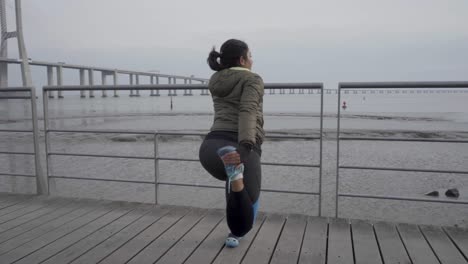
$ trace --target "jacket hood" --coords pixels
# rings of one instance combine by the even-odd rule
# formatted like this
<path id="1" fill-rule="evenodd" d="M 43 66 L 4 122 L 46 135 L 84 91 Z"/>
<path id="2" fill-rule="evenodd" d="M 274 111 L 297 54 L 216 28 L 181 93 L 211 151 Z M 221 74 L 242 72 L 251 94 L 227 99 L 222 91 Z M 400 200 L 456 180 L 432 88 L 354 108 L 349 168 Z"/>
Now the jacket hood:
<path id="1" fill-rule="evenodd" d="M 238 83 L 242 81 L 242 75 L 243 77 L 248 70 L 232 69 L 226 69 L 217 72 L 213 74 L 210 80 L 208 87 L 212 95 L 219 97 L 224 97 L 230 94 L 231 92 Z"/>

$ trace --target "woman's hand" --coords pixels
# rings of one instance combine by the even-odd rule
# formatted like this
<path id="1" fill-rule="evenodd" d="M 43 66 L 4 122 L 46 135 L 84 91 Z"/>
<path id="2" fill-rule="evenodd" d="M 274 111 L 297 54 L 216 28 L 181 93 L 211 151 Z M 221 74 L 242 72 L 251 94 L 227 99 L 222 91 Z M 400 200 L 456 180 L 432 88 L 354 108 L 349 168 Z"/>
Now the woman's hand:
<path id="1" fill-rule="evenodd" d="M 228 153 L 222 156 L 221 158 L 224 164 L 232 164 L 236 165 L 241 163 L 241 161 L 239 153 L 237 151 L 233 151 L 233 152 Z"/>

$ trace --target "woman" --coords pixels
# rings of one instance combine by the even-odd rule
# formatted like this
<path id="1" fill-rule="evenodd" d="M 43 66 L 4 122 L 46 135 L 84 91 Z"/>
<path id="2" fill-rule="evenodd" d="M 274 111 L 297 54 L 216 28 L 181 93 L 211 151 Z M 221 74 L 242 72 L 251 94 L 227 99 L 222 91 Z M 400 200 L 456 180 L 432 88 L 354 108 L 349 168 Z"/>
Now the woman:
<path id="1" fill-rule="evenodd" d="M 226 182 L 226 198 L 227 206 L 226 211 L 227 223 L 231 232 L 228 236 L 225 243 L 227 247 L 236 247 L 239 243 L 239 239 L 250 231 L 254 223 L 257 211 L 261 185 L 261 167 L 260 163 L 261 151 L 261 146 L 265 136 L 263 128 L 263 104 L 264 86 L 261 77 L 251 71 L 253 61 L 247 44 L 240 40 L 230 39 L 223 44 L 218 52 L 213 48 L 207 60 L 211 69 L 217 72 L 211 76 L 208 88 L 211 92 L 214 108 L 214 121 L 210 131 L 201 145 L 199 155 L 202 166 L 213 176 L 218 179 Z"/>

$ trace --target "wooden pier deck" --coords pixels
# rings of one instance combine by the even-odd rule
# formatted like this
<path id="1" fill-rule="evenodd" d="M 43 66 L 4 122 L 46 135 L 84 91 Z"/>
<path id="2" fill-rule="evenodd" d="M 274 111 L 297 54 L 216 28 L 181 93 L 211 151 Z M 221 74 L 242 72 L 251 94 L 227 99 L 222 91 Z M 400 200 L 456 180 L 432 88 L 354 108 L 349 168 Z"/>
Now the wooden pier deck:
<path id="1" fill-rule="evenodd" d="M 241 241 L 241 245 L 235 249 L 224 248 L 223 243 L 228 232 L 223 211 L 172 206 L 51 197 L 4 194 L 0 194 L 0 264 L 19 263 L 25 264 L 42 263 L 106 263 L 110 264 L 123 263 L 277 263 L 367 263 L 371 264 L 410 263 L 432 264 L 441 263 L 447 264 L 468 263 L 468 230 L 459 228 L 394 224 L 386 222 L 350 221 L 346 219 L 323 218 L 298 215 L 285 215 L 260 213 L 252 231 Z"/>

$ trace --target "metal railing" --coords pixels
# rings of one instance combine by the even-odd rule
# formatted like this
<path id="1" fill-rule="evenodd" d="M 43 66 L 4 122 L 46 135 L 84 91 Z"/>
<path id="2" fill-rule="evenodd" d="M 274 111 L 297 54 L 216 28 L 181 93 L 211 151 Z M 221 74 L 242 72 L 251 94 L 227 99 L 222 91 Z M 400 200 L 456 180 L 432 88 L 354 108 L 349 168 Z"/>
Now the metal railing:
<path id="1" fill-rule="evenodd" d="M 28 129 L 0 129 L 0 132 L 5 133 L 32 133 L 33 139 L 34 151 L 32 152 L 0 151 L 0 154 L 13 155 L 23 155 L 34 156 L 35 174 L 22 174 L 7 172 L 1 172 L 0 176 L 5 176 L 28 177 L 36 178 L 36 190 L 37 194 L 48 194 L 47 183 L 47 179 L 43 175 L 41 167 L 40 159 L 39 146 L 39 134 L 36 103 L 36 99 L 35 88 L 31 87 L 14 87 L 10 88 L 4 88 L 0 89 L 0 94 L 0 100 L 9 99 L 31 99 L 32 126 L 32 130 Z M 29 94 L 27 96 L 23 95 L 13 95 L 16 93 L 25 93 Z M 6 96 L 1 95 L 6 93 Z"/>
<path id="2" fill-rule="evenodd" d="M 44 123 L 46 153 L 47 177 L 51 179 L 55 178 L 68 179 L 85 180 L 106 181 L 131 183 L 150 184 L 154 184 L 155 200 L 156 205 L 159 200 L 159 186 L 161 185 L 225 189 L 224 185 L 212 185 L 190 184 L 160 181 L 159 162 L 163 160 L 168 161 L 199 162 L 199 159 L 193 159 L 169 157 L 160 156 L 158 149 L 160 136 L 169 135 L 196 136 L 203 136 L 207 134 L 203 133 L 184 133 L 157 131 L 114 130 L 69 130 L 49 129 L 48 122 L 48 93 L 52 91 L 79 91 L 96 89 L 105 90 L 128 90 L 132 89 L 149 90 L 206 90 L 208 87 L 204 83 L 199 85 L 121 85 L 115 86 L 111 85 L 101 86 L 44 86 L 43 91 Z M 67 133 L 86 133 L 109 134 L 126 134 L 149 135 L 153 136 L 154 150 L 154 155 L 148 156 L 97 155 L 93 154 L 50 152 L 50 145 L 49 134 L 54 132 Z M 80 177 L 73 177 L 62 175 L 55 175 L 49 174 L 50 170 L 50 156 L 99 157 L 150 160 L 154 160 L 154 181 L 143 181 Z M 321 216 L 322 198 L 322 178 L 323 116 L 323 83 L 276 83 L 274 84 L 265 84 L 265 90 L 282 89 L 286 88 L 295 89 L 310 89 L 319 90 L 321 95 L 320 108 L 320 136 L 316 137 L 308 136 L 303 136 L 267 135 L 267 138 L 298 139 L 313 140 L 320 140 L 319 153 L 319 164 L 287 163 L 283 163 L 263 162 L 261 165 L 315 168 L 319 168 L 319 188 L 318 192 L 310 192 L 272 189 L 262 189 L 263 192 L 282 193 L 310 195 L 315 195 L 319 197 L 318 208 L 318 215 Z"/>
<path id="3" fill-rule="evenodd" d="M 406 168 L 384 167 L 354 166 L 344 166 L 340 165 L 340 141 L 393 141 L 416 142 L 423 142 L 464 143 L 468 143 L 468 140 L 454 140 L 432 139 L 419 139 L 397 138 L 360 137 L 340 137 L 341 130 L 340 126 L 341 114 L 341 90 L 369 89 L 375 90 L 384 89 L 413 89 L 424 88 L 431 89 L 436 88 L 440 89 L 445 88 L 468 88 L 468 82 L 363 82 L 361 83 L 357 82 L 355 83 L 339 83 L 338 91 L 337 130 L 337 156 L 336 160 L 337 164 L 336 168 L 335 217 L 339 216 L 339 198 L 343 197 L 365 198 L 380 199 L 429 202 L 460 204 L 468 204 L 468 201 L 443 200 L 396 196 L 374 195 L 363 194 L 343 193 L 339 193 L 339 175 L 340 169 L 367 170 L 395 171 L 435 173 L 454 174 L 468 174 L 468 171 L 450 170 L 436 170 L 426 169 Z"/>

